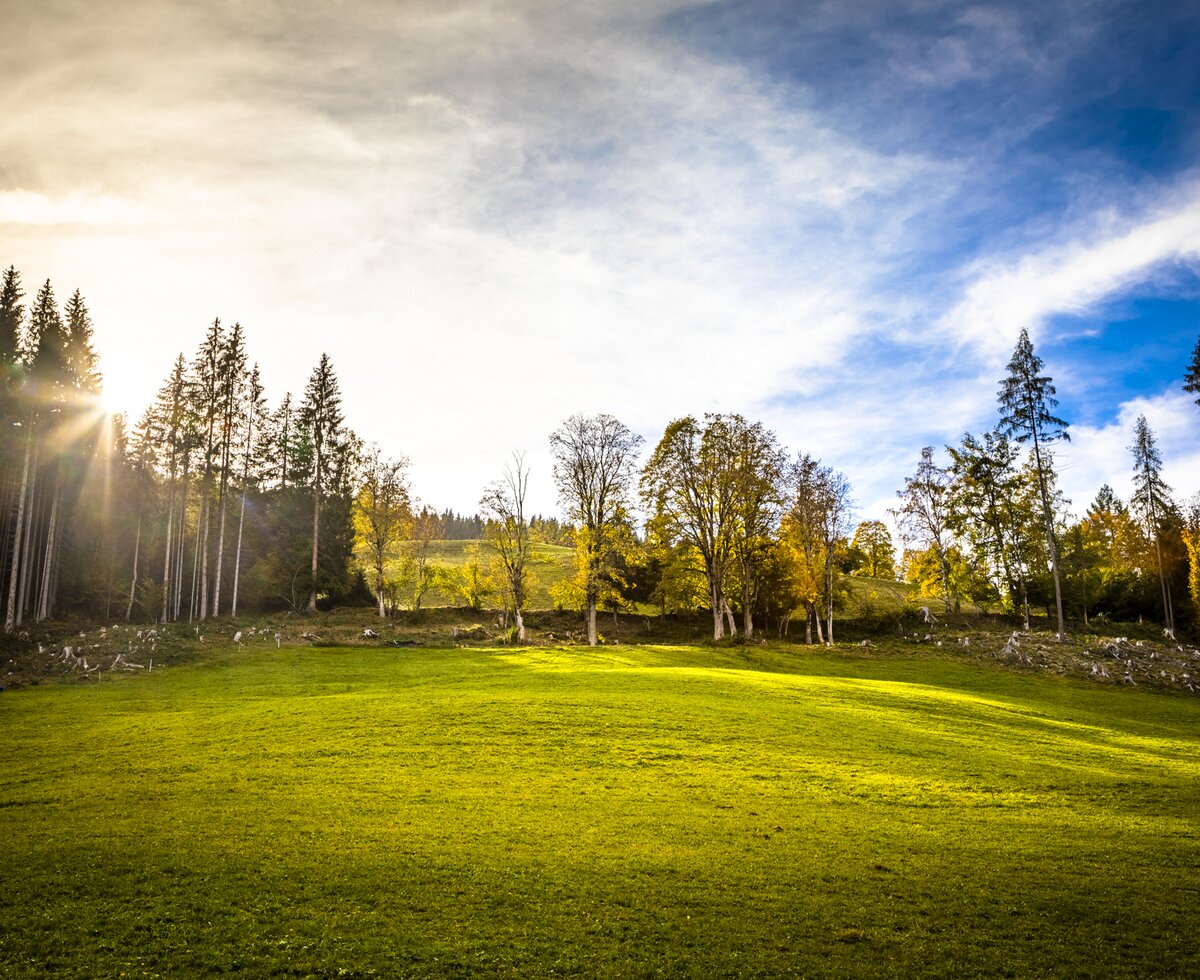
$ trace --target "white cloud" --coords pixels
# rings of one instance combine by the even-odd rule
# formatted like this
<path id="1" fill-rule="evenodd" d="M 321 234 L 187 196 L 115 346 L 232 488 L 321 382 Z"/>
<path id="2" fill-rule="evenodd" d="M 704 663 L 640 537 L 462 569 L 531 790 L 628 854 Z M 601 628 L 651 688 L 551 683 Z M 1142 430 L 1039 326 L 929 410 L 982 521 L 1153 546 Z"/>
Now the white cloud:
<path id="1" fill-rule="evenodd" d="M 1132 457 L 1128 447 L 1134 442 L 1134 427 L 1137 417 L 1145 414 L 1163 458 L 1163 478 L 1175 489 L 1178 500 L 1200 490 L 1200 444 L 1195 437 L 1200 422 L 1200 409 L 1188 395 L 1173 390 L 1124 401 L 1119 408 L 1116 421 L 1102 426 L 1073 426 L 1070 430 L 1071 442 L 1054 447 L 1061 488 L 1071 500 L 1075 514 L 1083 514 L 1105 482 L 1127 501 L 1132 493 Z"/>
<path id="2" fill-rule="evenodd" d="M 62 289 L 80 285 L 92 306 L 110 398 L 139 413 L 180 349 L 190 353 L 213 315 L 243 322 L 272 397 L 301 387 L 322 349 L 330 351 L 346 391 L 347 415 L 362 434 L 413 457 L 417 490 L 430 499 L 468 508 L 512 448 L 539 449 L 553 425 L 572 411 L 612 411 L 655 438 L 670 417 L 713 409 L 748 410 L 782 387 L 819 390 L 855 339 L 870 332 L 875 303 L 868 282 L 885 260 L 879 237 L 897 235 L 896 223 L 880 218 L 879 205 L 907 212 L 913 184 L 937 168 L 915 156 L 885 157 L 853 145 L 812 112 L 738 67 L 700 57 L 653 33 L 651 15 L 632 6 L 616 16 L 575 8 L 413 7 L 398 19 L 387 5 L 292 18 L 269 6 L 247 23 L 231 7 L 203 19 L 164 5 L 149 19 L 121 15 L 66 27 L 57 68 L 30 61 L 17 112 L 0 125 L 24 189 L 3 197 L 50 218 L 95 219 L 68 241 L 47 222 L 5 227 L 12 258 L 32 281 L 50 274 Z M 50 152 L 66 140 L 77 153 Z"/>
<path id="3" fill-rule="evenodd" d="M 961 344 L 973 343 L 992 355 L 1011 350 L 1017 333 L 1025 327 L 1033 336 L 1047 318 L 1057 314 L 1080 314 L 1106 298 L 1150 277 L 1165 263 L 1200 260 L 1200 182 L 1172 192 L 1167 199 L 1134 220 L 1120 220 L 1109 214 L 1091 217 L 1088 228 L 1065 242 L 1059 240 L 1002 265 L 993 258 L 976 262 L 962 300 L 941 317 L 937 332 Z"/>
<path id="4" fill-rule="evenodd" d="M 46 226 L 85 225 L 110 227 L 126 225 L 144 220 L 146 215 L 142 202 L 106 194 L 96 194 L 77 189 L 59 197 L 20 189 L 0 192 L 0 226 Z"/>
<path id="5" fill-rule="evenodd" d="M 140 413 L 180 350 L 191 353 L 212 316 L 243 322 L 272 399 L 301 388 L 322 350 L 331 353 L 345 392 L 347 418 L 361 434 L 413 459 L 416 491 L 436 505 L 470 509 L 514 449 L 530 450 L 538 509 L 553 508 L 545 438 L 571 412 L 611 411 L 654 442 L 670 417 L 716 409 L 762 416 L 787 441 L 851 473 L 866 508 L 877 508 L 915 463 L 921 443 L 949 441 L 995 412 L 994 352 L 1010 350 L 1016 329 L 1065 308 L 1081 309 L 1172 256 L 1195 255 L 1200 196 L 1169 203 L 1126 226 L 1110 221 L 1099 245 L 1090 240 L 1096 223 L 1061 241 L 969 270 L 960 304 L 928 330 L 947 304 L 941 286 L 896 284 L 896 268 L 922 253 L 954 193 L 970 178 L 968 162 L 932 160 L 918 152 L 880 153 L 846 136 L 803 88 L 768 81 L 749 68 L 687 49 L 660 31 L 657 18 L 691 4 L 532 4 L 159 4 L 78 6 L 52 18 L 31 3 L 21 10 L 13 34 L 26 42 L 0 69 L 11 107 L 0 120 L 0 222 L 11 261 L 34 283 L 50 275 L 62 294 L 79 284 L 92 308 L 110 399 Z M 1025 37 L 1010 18 L 979 10 L 963 15 L 961 35 L 921 56 L 932 87 L 993 76 L 1019 54 Z M 904 344 L 895 364 L 876 363 L 875 344 Z M 972 342 L 947 356 L 945 339 Z"/>

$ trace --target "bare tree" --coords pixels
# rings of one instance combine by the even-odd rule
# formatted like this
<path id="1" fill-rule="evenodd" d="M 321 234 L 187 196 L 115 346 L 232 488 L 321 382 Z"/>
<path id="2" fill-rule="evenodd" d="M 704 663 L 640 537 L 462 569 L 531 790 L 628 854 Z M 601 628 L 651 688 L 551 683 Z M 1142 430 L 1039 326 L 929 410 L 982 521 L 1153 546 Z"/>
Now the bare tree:
<path id="1" fill-rule="evenodd" d="M 506 465 L 503 478 L 493 483 L 485 490 L 480 502 L 481 513 L 485 518 L 484 541 L 495 553 L 502 570 L 505 592 L 514 614 L 519 642 L 525 641 L 524 610 L 529 586 L 531 549 L 529 526 L 525 513 L 525 501 L 528 487 L 529 471 L 525 465 L 523 454 L 514 453 L 512 465 Z"/>
<path id="2" fill-rule="evenodd" d="M 948 471 L 933 460 L 933 447 L 924 447 L 915 475 L 905 479 L 904 489 L 896 491 L 901 503 L 891 512 L 896 519 L 899 529 L 906 543 L 915 543 L 934 550 L 939 564 L 946 612 L 950 612 L 952 608 L 947 552 L 950 544 L 949 511 L 951 500 L 951 483 Z"/>

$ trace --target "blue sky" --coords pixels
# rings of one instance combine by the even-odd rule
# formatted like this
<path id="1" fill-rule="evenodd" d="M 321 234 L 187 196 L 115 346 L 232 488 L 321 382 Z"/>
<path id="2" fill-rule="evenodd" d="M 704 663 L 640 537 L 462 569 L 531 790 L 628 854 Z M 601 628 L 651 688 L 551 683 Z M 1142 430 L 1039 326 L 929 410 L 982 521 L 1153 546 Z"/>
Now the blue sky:
<path id="1" fill-rule="evenodd" d="M 78 285 L 92 306 L 110 402 L 137 416 L 181 350 L 191 353 L 212 316 L 243 322 L 273 400 L 302 385 L 323 350 L 341 376 L 349 421 L 363 436 L 411 459 L 415 491 L 434 504 L 470 510 L 514 449 L 529 452 L 535 509 L 553 510 L 546 435 L 571 412 L 612 412 L 654 442 L 674 416 L 735 410 L 768 423 L 791 449 L 816 454 L 851 477 L 862 516 L 881 517 L 922 449 L 993 424 L 996 388 L 1020 329 L 1028 328 L 1055 381 L 1074 439 L 1060 454 L 1063 488 L 1081 511 L 1104 481 L 1127 495 L 1132 420 L 1145 411 L 1159 436 L 1169 480 L 1182 496 L 1200 489 L 1200 410 L 1178 388 L 1200 326 L 1200 6 L 1185 3 L 689 2 L 535 3 L 151 3 L 25 3 L 10 19 L 10 55 L 0 67 L 9 107 L 0 122 L 0 233 L 29 290 L 49 276 L 63 296 Z"/>

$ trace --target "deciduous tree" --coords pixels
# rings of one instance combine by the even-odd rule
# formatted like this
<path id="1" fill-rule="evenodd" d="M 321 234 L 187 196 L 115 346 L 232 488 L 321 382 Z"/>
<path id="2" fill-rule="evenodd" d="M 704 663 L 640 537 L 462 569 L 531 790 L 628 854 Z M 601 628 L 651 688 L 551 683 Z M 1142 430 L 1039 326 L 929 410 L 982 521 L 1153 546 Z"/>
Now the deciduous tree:
<path id="1" fill-rule="evenodd" d="M 953 609 L 948 551 L 950 546 L 951 482 L 948 471 L 934 460 L 933 447 L 924 447 L 914 476 L 906 478 L 904 489 L 896 492 L 901 502 L 892 512 L 906 543 L 920 551 L 932 549 L 938 563 L 942 585 L 942 594 L 947 613 Z"/>
<path id="2" fill-rule="evenodd" d="M 575 535 L 577 583 L 586 612 L 588 643 L 597 644 L 596 610 L 606 588 L 610 584 L 624 546 L 631 538 L 626 532 L 627 516 L 634 476 L 637 451 L 642 439 L 613 416 L 601 414 L 593 416 L 573 415 L 549 436 L 553 458 L 553 475 L 562 508 L 578 530 Z"/>
<path id="3" fill-rule="evenodd" d="M 878 520 L 867 520 L 860 523 L 855 531 L 851 545 L 863 554 L 863 570 L 869 577 L 889 579 L 895 578 L 895 551 L 890 532 L 886 524 Z"/>
<path id="4" fill-rule="evenodd" d="M 372 445 L 365 457 L 361 485 L 355 498 L 354 517 L 357 550 L 363 563 L 370 569 L 380 617 L 386 616 L 387 577 L 386 572 L 389 563 L 398 556 L 400 544 L 410 519 L 409 490 L 406 475 L 408 461 L 405 457 L 386 458 L 378 445 Z"/>
<path id="5" fill-rule="evenodd" d="M 712 611 L 714 640 L 723 638 L 727 621 L 731 633 L 736 632 L 725 594 L 725 583 L 733 556 L 733 541 L 736 524 L 737 478 L 730 447 L 728 418 L 706 413 L 703 427 L 691 416 L 671 422 L 642 472 L 640 483 L 641 496 L 660 540 L 665 544 L 684 543 L 695 549 L 704 572 Z"/>
<path id="6" fill-rule="evenodd" d="M 481 512 L 485 518 L 484 541 L 493 551 L 500 566 L 506 606 L 513 610 L 518 642 L 525 641 L 524 611 L 530 586 L 531 539 L 525 509 L 529 472 L 522 454 L 514 453 L 512 463 L 505 467 L 503 478 L 492 483 L 485 490 L 480 502 Z"/>

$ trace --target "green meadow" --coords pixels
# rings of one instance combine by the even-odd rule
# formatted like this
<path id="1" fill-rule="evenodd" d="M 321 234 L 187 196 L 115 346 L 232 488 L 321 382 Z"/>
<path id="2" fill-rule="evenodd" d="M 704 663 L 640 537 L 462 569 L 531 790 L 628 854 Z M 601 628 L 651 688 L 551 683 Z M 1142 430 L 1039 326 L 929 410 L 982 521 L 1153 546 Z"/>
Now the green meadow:
<path id="1" fill-rule="evenodd" d="M 1200 975 L 1200 700 L 1013 672 L 944 655 L 767 647 L 452 648 L 276 648 L 229 652 L 221 661 L 94 683 L 30 686 L 0 694 L 5 779 L 0 790 L 0 839 L 4 842 L 0 976 L 563 977 L 995 976 L 1184 977 Z"/>
<path id="2" fill-rule="evenodd" d="M 573 548 L 539 542 L 531 545 L 530 578 L 531 587 L 526 608 L 530 610 L 547 610 L 555 606 L 550 590 L 570 573 L 574 557 Z M 440 570 L 451 573 L 460 568 L 474 555 L 486 567 L 495 553 L 478 540 L 451 539 L 429 542 L 428 561 Z M 423 601 L 424 607 L 444 607 L 457 605 L 461 600 L 445 582 L 436 579 Z"/>

